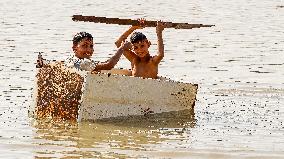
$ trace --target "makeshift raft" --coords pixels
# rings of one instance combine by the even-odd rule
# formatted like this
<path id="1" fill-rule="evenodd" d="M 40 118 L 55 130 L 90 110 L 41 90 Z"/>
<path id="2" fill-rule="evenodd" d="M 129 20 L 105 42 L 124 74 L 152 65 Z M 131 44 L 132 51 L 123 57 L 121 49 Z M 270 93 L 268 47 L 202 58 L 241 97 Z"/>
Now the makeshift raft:
<path id="1" fill-rule="evenodd" d="M 49 63 L 51 64 L 46 64 L 41 68 L 39 68 L 36 77 L 36 87 L 34 95 L 35 104 L 30 110 L 31 115 L 36 118 L 44 118 L 49 117 L 59 119 L 75 120 L 79 121 L 88 120 L 97 120 L 116 117 L 145 116 L 153 114 L 169 112 L 192 111 L 195 103 L 198 84 L 194 84 L 178 82 L 166 78 L 152 79 L 147 79 L 130 76 L 131 72 L 129 70 L 119 69 L 115 69 L 108 71 L 103 71 L 98 74 L 93 74 L 90 72 L 84 71 L 80 71 L 74 68 L 68 68 L 62 63 Z"/>

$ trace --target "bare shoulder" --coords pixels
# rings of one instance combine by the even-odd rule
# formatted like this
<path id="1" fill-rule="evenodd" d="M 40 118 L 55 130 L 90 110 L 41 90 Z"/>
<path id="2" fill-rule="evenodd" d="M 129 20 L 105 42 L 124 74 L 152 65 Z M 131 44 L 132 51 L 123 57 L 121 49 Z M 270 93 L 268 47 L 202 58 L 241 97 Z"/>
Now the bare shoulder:
<path id="1" fill-rule="evenodd" d="M 162 57 L 158 54 L 159 55 L 151 56 L 151 59 L 150 59 L 153 63 L 158 64 L 160 63 L 163 58 L 164 57 Z"/>

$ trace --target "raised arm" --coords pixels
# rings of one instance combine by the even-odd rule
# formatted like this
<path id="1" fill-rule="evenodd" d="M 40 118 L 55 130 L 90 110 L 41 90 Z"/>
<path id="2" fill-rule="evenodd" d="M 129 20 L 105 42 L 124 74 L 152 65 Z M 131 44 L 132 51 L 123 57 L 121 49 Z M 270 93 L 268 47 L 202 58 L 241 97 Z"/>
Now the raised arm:
<path id="1" fill-rule="evenodd" d="M 117 47 L 118 49 L 121 45 L 121 43 L 123 43 L 132 32 L 137 29 L 142 28 L 139 26 L 131 26 L 128 30 L 123 33 L 115 43 L 115 44 Z M 133 60 L 136 56 L 131 50 L 132 49 L 127 49 L 129 50 L 125 50 L 123 53 L 123 54 L 131 63 Z"/>
<path id="2" fill-rule="evenodd" d="M 118 47 L 116 48 L 120 47 L 122 42 L 126 40 L 131 33 L 137 29 L 141 29 L 145 27 L 144 26 L 145 19 L 141 18 L 142 19 L 138 19 L 140 25 L 138 26 L 132 26 L 119 37 L 117 41 L 116 39 L 115 45 Z M 124 50 L 123 54 L 130 62 L 134 61 L 132 60 L 138 56 L 133 52 L 132 53 L 131 49 L 125 49 L 125 52 Z"/>
<path id="3" fill-rule="evenodd" d="M 140 24 L 139 26 L 132 26 L 119 37 L 117 41 L 116 39 L 115 45 L 117 46 L 118 49 L 120 47 L 122 42 L 125 41 L 132 32 L 137 29 L 142 29 L 144 26 L 145 19 L 138 19 L 138 20 Z"/>
<path id="4" fill-rule="evenodd" d="M 158 51 L 156 56 L 154 56 L 153 60 L 156 64 L 161 63 L 159 62 L 163 59 L 164 55 L 164 47 L 162 35 L 162 31 L 163 31 L 165 26 L 164 26 L 163 22 L 159 21 L 157 23 L 156 31 L 157 37 L 157 41 Z"/>
<path id="5" fill-rule="evenodd" d="M 130 47 L 131 49 L 131 43 L 129 42 L 124 42 L 126 43 L 122 43 L 122 44 L 118 49 L 114 56 L 113 56 L 108 60 L 107 61 L 98 63 L 93 71 L 108 70 L 112 69 L 117 63 L 119 60 L 124 51 L 129 49 Z"/>
<path id="6" fill-rule="evenodd" d="M 117 47 L 118 49 L 120 47 L 122 42 L 126 40 L 131 33 L 135 30 L 141 28 L 138 26 L 131 26 L 128 30 L 123 33 L 116 41 L 115 44 Z"/>

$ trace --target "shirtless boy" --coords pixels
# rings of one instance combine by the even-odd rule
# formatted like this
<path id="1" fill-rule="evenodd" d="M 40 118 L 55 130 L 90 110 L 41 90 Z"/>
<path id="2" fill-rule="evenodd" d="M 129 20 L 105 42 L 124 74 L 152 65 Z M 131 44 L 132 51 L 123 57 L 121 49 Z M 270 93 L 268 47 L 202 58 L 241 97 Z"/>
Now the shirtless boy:
<path id="1" fill-rule="evenodd" d="M 148 50 L 151 44 L 143 33 L 139 32 L 135 32 L 131 35 L 130 39 L 131 45 L 132 43 L 131 49 L 126 49 L 130 47 L 125 47 L 123 54 L 131 63 L 132 73 L 133 76 L 138 77 L 148 78 L 152 78 L 156 79 L 157 78 L 158 70 L 158 66 L 161 60 L 163 59 L 164 55 L 164 47 L 162 35 L 162 31 L 164 30 L 164 24 L 160 21 L 158 21 L 157 24 L 156 30 L 157 38 L 157 42 L 158 48 L 157 55 L 153 56 L 151 56 Z M 121 47 L 122 42 L 126 40 L 127 38 L 134 30 L 143 28 L 143 20 L 140 20 L 140 26 L 131 26 L 127 31 L 123 33 L 115 43 L 117 47 Z M 128 41 L 124 43 L 128 44 Z"/>

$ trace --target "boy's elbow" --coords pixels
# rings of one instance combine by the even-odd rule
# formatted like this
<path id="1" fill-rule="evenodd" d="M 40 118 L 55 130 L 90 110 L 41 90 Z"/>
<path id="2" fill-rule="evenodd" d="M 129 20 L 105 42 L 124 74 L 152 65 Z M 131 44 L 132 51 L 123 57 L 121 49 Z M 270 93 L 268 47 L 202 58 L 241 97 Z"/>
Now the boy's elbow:
<path id="1" fill-rule="evenodd" d="M 121 46 L 120 45 L 119 41 L 116 41 L 115 44 L 117 48 Z"/>
<path id="2" fill-rule="evenodd" d="M 108 62 L 105 69 L 107 70 L 111 70 L 113 68 L 115 68 L 113 67 L 117 64 L 116 63 L 109 61 Z"/>

